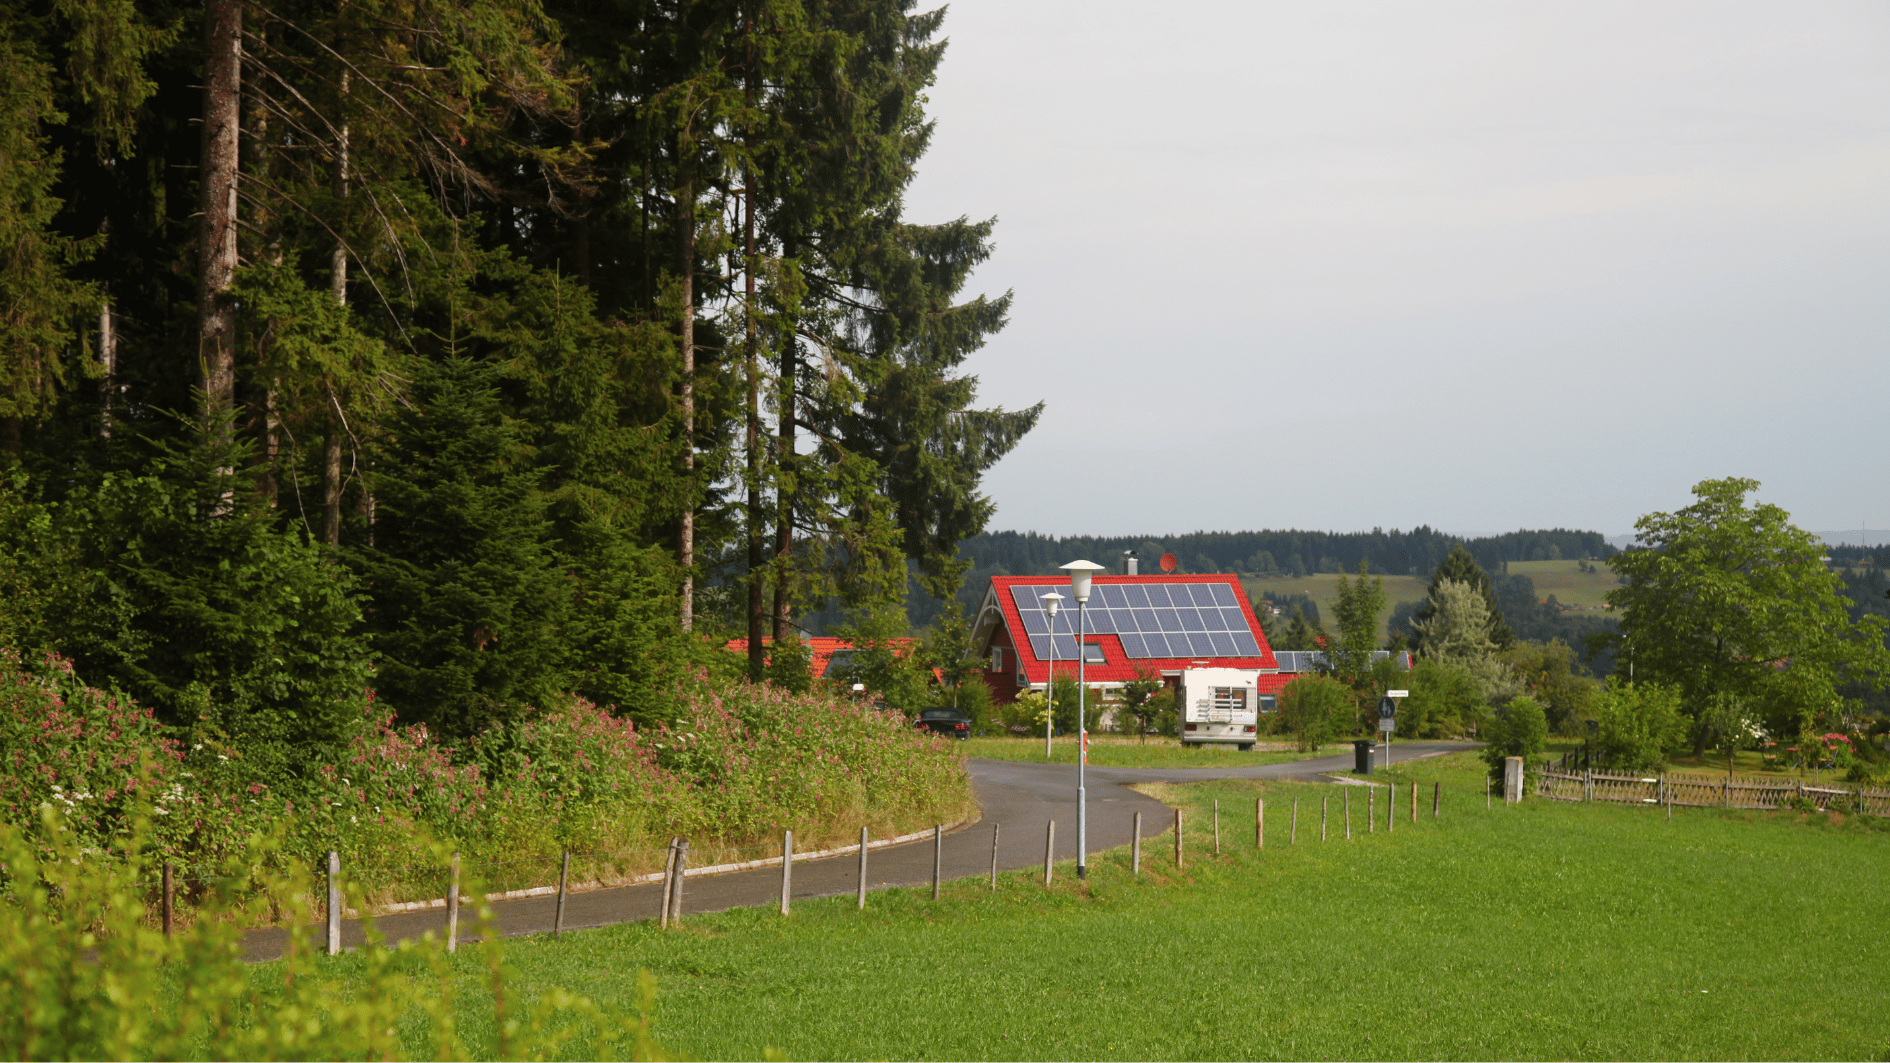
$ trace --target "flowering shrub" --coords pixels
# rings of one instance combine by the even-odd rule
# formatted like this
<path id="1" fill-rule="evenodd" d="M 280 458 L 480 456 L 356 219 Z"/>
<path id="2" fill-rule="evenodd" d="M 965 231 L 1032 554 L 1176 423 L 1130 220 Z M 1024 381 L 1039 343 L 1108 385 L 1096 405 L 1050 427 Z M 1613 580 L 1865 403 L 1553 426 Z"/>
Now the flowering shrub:
<path id="1" fill-rule="evenodd" d="M 154 813 L 168 817 L 185 781 L 179 744 L 166 738 L 150 711 L 79 683 L 69 662 L 52 655 L 29 667 L 14 650 L 0 650 L 0 785 L 0 815 L 6 822 L 23 823 L 36 820 L 42 805 L 58 807 L 74 834 L 94 846 L 112 832 L 143 778 L 156 789 Z"/>
<path id="2" fill-rule="evenodd" d="M 384 708 L 356 736 L 341 763 L 320 766 L 300 781 L 266 781 L 247 768 L 242 751 L 199 729 L 187 745 L 165 738 L 147 711 L 81 686 L 63 661 L 48 663 L 49 679 L 21 668 L 16 657 L 0 657 L 0 733 L 8 759 L 0 776 L 0 809 L 6 822 L 27 823 L 49 802 L 73 809 L 68 819 L 100 839 L 114 831 L 140 764 L 149 764 L 159 850 L 188 867 L 214 865 L 241 851 L 252 833 L 282 829 L 290 851 L 311 862 L 333 848 L 350 868 L 432 867 L 435 844 L 459 850 L 467 861 L 520 865 L 503 887 L 540 883 L 561 851 L 619 854 L 603 864 L 616 873 L 655 870 L 670 836 L 689 836 L 696 851 L 768 845 L 791 827 L 803 847 L 853 838 L 862 825 L 881 836 L 954 820 L 974 810 L 963 762 L 946 738 L 914 731 L 903 717 L 819 693 L 796 694 L 766 685 L 713 686 L 699 673 L 679 684 L 673 694 L 676 723 L 648 730 L 575 697 L 515 724 L 484 733 L 465 751 L 446 747 L 423 725 L 401 728 Z M 379 900 L 437 895 L 438 884 L 425 876 L 383 879 Z"/>

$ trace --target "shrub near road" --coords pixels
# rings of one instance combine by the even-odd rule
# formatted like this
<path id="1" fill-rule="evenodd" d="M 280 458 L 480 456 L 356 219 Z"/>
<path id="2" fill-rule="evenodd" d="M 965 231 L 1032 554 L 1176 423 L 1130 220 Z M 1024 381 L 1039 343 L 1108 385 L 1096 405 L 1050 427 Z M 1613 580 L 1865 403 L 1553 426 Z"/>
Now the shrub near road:
<path id="1" fill-rule="evenodd" d="M 0 704 L 7 758 L 0 765 L 0 813 L 8 823 L 31 824 L 43 803 L 67 807 L 82 836 L 104 839 L 115 831 L 142 769 L 153 790 L 160 856 L 188 868 L 208 866 L 241 850 L 251 832 L 286 827 L 287 854 L 310 862 L 334 848 L 349 868 L 433 867 L 431 840 L 459 850 L 468 862 L 498 865 L 487 874 L 503 889 L 554 880 L 560 850 L 614 854 L 582 869 L 589 876 L 654 870 L 671 835 L 687 836 L 696 850 L 776 844 L 781 828 L 794 828 L 803 846 L 855 836 L 863 824 L 879 836 L 957 819 L 975 810 L 962 760 L 947 740 L 915 733 L 899 714 L 869 711 L 846 701 L 745 684 L 716 688 L 698 676 L 675 690 L 676 726 L 645 729 L 574 698 L 512 726 L 484 732 L 469 751 L 446 748 L 423 726 L 403 727 L 383 711 L 355 736 L 341 764 L 319 766 L 307 779 L 253 776 L 241 749 L 200 734 L 183 743 L 167 739 L 148 713 L 81 684 L 61 661 L 34 670 L 0 657 Z M 380 902 L 438 895 L 437 873 L 420 869 L 410 876 L 391 871 L 371 883 Z"/>

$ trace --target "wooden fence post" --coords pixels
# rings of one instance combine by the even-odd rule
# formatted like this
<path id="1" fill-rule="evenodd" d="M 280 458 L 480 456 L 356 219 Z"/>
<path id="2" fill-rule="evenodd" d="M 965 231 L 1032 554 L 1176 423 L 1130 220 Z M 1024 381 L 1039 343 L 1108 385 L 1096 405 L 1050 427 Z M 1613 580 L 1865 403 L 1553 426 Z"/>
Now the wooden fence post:
<path id="1" fill-rule="evenodd" d="M 1327 830 L 1329 797 L 1322 796 L 1320 830 L 1321 842 L 1327 841 L 1328 836 L 1328 828 Z M 1348 807 L 1347 824 L 1349 837 L 1349 791 L 1348 795 Z"/>
<path id="2" fill-rule="evenodd" d="M 1291 814 L 1289 830 L 1289 847 L 1296 846 L 1297 824 L 1297 818 L 1299 799 L 1296 795 L 1293 800 Z"/>
<path id="3" fill-rule="evenodd" d="M 997 887 L 999 843 L 1001 824 L 994 822 L 993 829 L 993 837 L 991 855 L 991 864 L 990 887 L 993 891 Z M 1138 815 L 1138 827 L 1139 825 L 1139 812 Z"/>
<path id="4" fill-rule="evenodd" d="M 940 897 L 942 866 L 942 824 L 935 824 L 934 837 L 934 864 L 932 886 L 932 900 L 937 901 Z"/>
<path id="5" fill-rule="evenodd" d="M 1133 814 L 1132 863 L 1132 874 L 1139 877 L 1141 841 L 1141 823 L 1142 813 L 1138 811 Z"/>
<path id="6" fill-rule="evenodd" d="M 164 936 L 168 939 L 173 936 L 174 903 L 173 882 L 173 865 L 167 860 L 162 866 L 162 928 Z"/>
<path id="7" fill-rule="evenodd" d="M 1391 833 L 1395 828 L 1396 796 L 1396 787 L 1395 783 L 1387 785 L 1387 832 Z"/>
<path id="8" fill-rule="evenodd" d="M 1490 810 L 1491 806 L 1491 781 L 1486 775 L 1486 811 Z"/>
<path id="9" fill-rule="evenodd" d="M 341 897 L 340 880 L 340 869 L 338 852 L 332 850 L 328 853 L 327 866 L 327 909 L 326 913 L 327 933 L 327 954 L 331 956 L 338 955 L 341 950 L 340 937 Z"/>
<path id="10" fill-rule="evenodd" d="M 1433 806 L 1433 819 L 1435 820 L 1439 818 L 1441 802 L 1441 781 L 1434 782 Z"/>
<path id="11" fill-rule="evenodd" d="M 1417 822 L 1418 814 L 1418 785 L 1414 779 L 1411 784 L 1410 807 L 1410 821 L 1413 823 Z"/>
<path id="12" fill-rule="evenodd" d="M 1046 844 L 1044 862 L 1044 885 L 1048 886 L 1052 883 L 1053 877 L 1054 845 L 1054 820 L 1047 822 L 1046 833 Z"/>
<path id="13" fill-rule="evenodd" d="M 659 928 L 664 928 L 668 926 L 672 895 L 674 887 L 675 854 L 679 838 L 673 836 L 666 853 L 666 860 L 663 875 L 663 888 L 659 912 Z"/>
<path id="14" fill-rule="evenodd" d="M 1212 806 L 1212 821 L 1215 852 L 1217 856 L 1221 853 L 1220 834 L 1218 816 L 1218 799 L 1214 799 Z"/>
<path id="15" fill-rule="evenodd" d="M 783 916 L 790 916 L 791 896 L 791 879 L 794 843 L 793 833 L 791 829 L 784 831 L 780 911 Z"/>
<path id="16" fill-rule="evenodd" d="M 1264 798 L 1256 798 L 1256 848 L 1264 850 Z"/>
<path id="17" fill-rule="evenodd" d="M 1174 847 L 1175 865 L 1177 869 L 1183 868 L 1183 812 L 1178 807 L 1175 811 L 1174 832 L 1175 836 Z"/>
<path id="18" fill-rule="evenodd" d="M 560 873 L 554 923 L 554 937 L 561 937 L 565 916 L 568 887 L 570 856 L 570 851 L 566 848 L 562 853 Z"/>
<path id="19" fill-rule="evenodd" d="M 868 827 L 862 826 L 860 833 L 858 868 L 857 908 L 862 911 L 865 905 L 867 886 Z"/>
<path id="20" fill-rule="evenodd" d="M 686 837 L 680 840 L 676 849 L 674 883 L 671 899 L 670 923 L 674 926 L 681 926 L 683 913 L 683 897 L 686 875 L 688 852 L 691 844 Z"/>
<path id="21" fill-rule="evenodd" d="M 456 952 L 458 932 L 460 888 L 460 855 L 456 850 L 451 856 L 449 867 L 449 880 L 447 900 L 447 950 L 449 954 Z"/>

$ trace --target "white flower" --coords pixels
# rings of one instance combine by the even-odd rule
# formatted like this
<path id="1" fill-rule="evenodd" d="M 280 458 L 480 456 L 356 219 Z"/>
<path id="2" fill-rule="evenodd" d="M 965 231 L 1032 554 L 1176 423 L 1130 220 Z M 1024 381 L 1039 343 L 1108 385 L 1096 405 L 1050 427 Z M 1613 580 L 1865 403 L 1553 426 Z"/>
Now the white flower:
<path id="1" fill-rule="evenodd" d="M 229 759 L 227 755 L 218 754 L 218 759 L 221 761 L 226 761 Z"/>

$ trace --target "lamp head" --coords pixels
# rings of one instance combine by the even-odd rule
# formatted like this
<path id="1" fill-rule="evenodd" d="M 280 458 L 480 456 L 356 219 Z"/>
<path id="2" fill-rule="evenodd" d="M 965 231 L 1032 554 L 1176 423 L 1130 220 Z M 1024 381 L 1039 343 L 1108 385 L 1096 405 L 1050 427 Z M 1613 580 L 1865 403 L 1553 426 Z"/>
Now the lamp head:
<path id="1" fill-rule="evenodd" d="M 1059 611 L 1060 603 L 1064 596 L 1053 591 L 1042 595 L 1041 599 L 1045 604 L 1046 610 L 1049 616 L 1055 617 Z"/>
<path id="2" fill-rule="evenodd" d="M 1079 603 L 1085 603 L 1090 595 L 1091 580 L 1094 573 L 1103 570 L 1104 566 L 1085 560 L 1077 560 L 1059 567 L 1070 572 L 1073 592 L 1074 596 Z"/>

